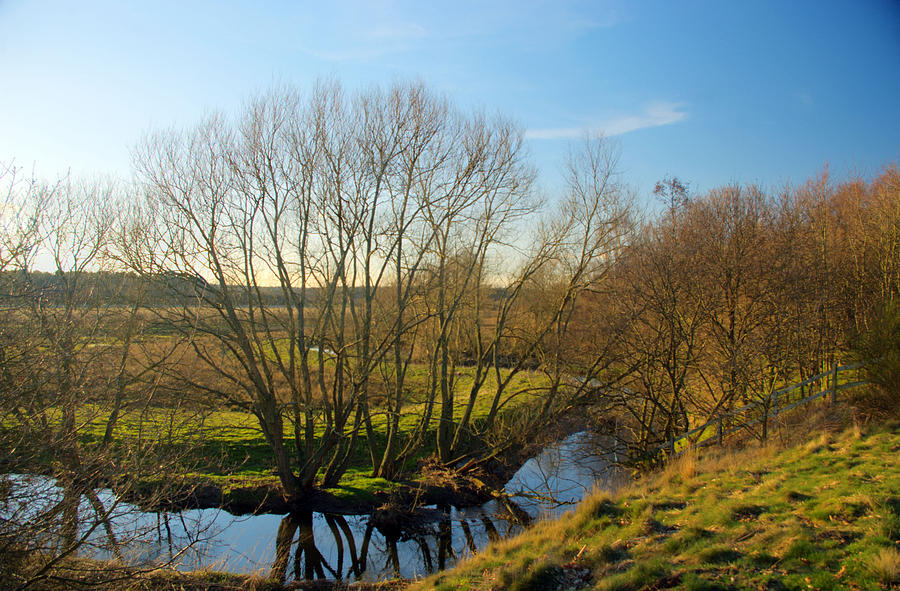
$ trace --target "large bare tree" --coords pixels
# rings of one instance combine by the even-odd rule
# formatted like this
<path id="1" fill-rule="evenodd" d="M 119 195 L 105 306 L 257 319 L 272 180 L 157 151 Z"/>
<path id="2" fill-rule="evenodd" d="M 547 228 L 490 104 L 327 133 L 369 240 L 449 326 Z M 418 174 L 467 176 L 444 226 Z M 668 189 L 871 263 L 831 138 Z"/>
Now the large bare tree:
<path id="1" fill-rule="evenodd" d="M 531 175 L 522 159 L 521 132 L 502 120 L 463 114 L 416 83 L 348 95 L 336 84 L 321 84 L 306 98 L 293 89 L 276 89 L 252 100 L 234 121 L 219 115 L 188 131 L 161 132 L 146 139 L 135 159 L 148 204 L 158 222 L 138 232 L 146 248 L 133 256 L 132 269 L 180 290 L 181 306 L 163 311 L 191 345 L 194 360 L 219 374 L 217 382 L 194 380 L 189 370 L 181 376 L 192 386 L 254 413 L 269 444 L 286 497 L 298 497 L 315 484 L 336 485 L 355 450 L 361 429 L 366 432 L 375 473 L 396 474 L 400 418 L 407 395 L 405 375 L 416 345 L 414 336 L 428 317 L 438 320 L 439 343 L 445 342 L 457 292 L 466 291 L 478 266 L 463 272 L 455 286 L 445 272 L 450 256 L 467 249 L 478 265 L 523 208 L 517 200 L 528 192 Z M 439 438 L 442 447 L 450 446 L 452 401 L 445 364 L 435 365 L 445 372 L 433 382 L 441 395 Z M 436 277 L 439 304 L 436 308 L 420 307 L 423 286 Z M 380 449 L 373 423 L 383 411 L 388 425 L 387 445 Z M 372 375 L 387 372 L 385 387 L 373 391 Z M 286 440 L 286 426 L 293 427 L 293 441 Z M 429 410 L 422 421 L 424 431 L 430 426 Z"/>

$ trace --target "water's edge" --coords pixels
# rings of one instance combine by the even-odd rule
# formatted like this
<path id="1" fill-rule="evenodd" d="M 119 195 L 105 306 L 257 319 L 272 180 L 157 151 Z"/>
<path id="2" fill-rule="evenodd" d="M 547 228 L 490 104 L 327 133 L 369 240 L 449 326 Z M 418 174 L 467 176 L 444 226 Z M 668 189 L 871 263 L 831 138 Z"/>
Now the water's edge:
<path id="1" fill-rule="evenodd" d="M 582 431 L 547 447 L 523 463 L 502 489 L 486 500 L 442 493 L 443 497 L 420 496 L 414 505 L 395 504 L 380 511 L 351 512 L 352 506 L 338 507 L 328 500 L 286 508 L 288 512 L 236 516 L 221 508 L 183 508 L 178 511 L 146 511 L 105 489 L 99 492 L 103 503 L 110 510 L 109 527 L 95 527 L 81 555 L 109 559 L 117 553 L 130 563 L 168 563 L 181 570 L 204 568 L 240 573 L 255 573 L 282 579 L 333 579 L 373 581 L 394 578 L 413 578 L 448 568 L 461 558 L 481 550 L 491 541 L 516 535 L 535 518 L 559 516 L 596 487 L 612 491 L 624 481 L 624 474 L 616 468 L 619 450 Z M 20 477 L 20 486 L 32 487 L 34 499 L 22 498 L 22 502 L 57 502 L 64 492 L 46 477 Z M 92 506 L 83 500 L 78 512 L 81 529 L 90 527 Z M 119 547 L 112 548 L 111 537 Z"/>

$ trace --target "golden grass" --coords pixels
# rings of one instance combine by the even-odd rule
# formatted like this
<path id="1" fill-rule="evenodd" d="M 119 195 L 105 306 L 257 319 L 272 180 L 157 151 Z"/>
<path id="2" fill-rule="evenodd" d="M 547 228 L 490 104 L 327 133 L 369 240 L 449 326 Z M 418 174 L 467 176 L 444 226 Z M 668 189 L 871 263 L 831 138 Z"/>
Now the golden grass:
<path id="1" fill-rule="evenodd" d="M 516 538 L 497 543 L 454 568 L 417 584 L 422 589 L 540 589 L 546 581 L 589 568 L 594 589 L 692 588 L 878 588 L 899 583 L 900 561 L 896 546 L 900 540 L 900 476 L 895 454 L 900 450 L 900 427 L 871 431 L 852 424 L 842 433 L 817 432 L 801 445 L 789 445 L 776 440 L 764 445 L 752 444 L 742 450 L 689 451 L 658 472 L 613 495 L 596 491 L 573 512 L 556 521 L 541 521 Z"/>
<path id="2" fill-rule="evenodd" d="M 869 565 L 875 575 L 882 584 L 889 585 L 895 583 L 900 583 L 900 552 L 894 548 L 884 548 L 872 559 Z"/>

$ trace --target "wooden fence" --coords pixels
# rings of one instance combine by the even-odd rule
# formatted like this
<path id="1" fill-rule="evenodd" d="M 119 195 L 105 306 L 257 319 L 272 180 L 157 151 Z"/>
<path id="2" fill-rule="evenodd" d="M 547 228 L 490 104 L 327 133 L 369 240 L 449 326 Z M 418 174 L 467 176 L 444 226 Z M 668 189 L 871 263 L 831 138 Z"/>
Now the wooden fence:
<path id="1" fill-rule="evenodd" d="M 779 414 L 824 397 L 830 396 L 832 403 L 836 401 L 838 392 L 868 383 L 860 379 L 857 370 L 864 364 L 856 363 L 835 367 L 797 383 L 775 391 L 763 399 L 721 415 L 683 434 L 673 438 L 657 448 L 658 451 L 664 451 L 671 455 L 678 455 L 690 447 L 697 447 L 709 445 L 721 445 L 725 439 L 734 434 L 747 431 L 759 424 L 762 428 L 762 434 L 766 434 L 769 423 L 775 421 Z M 853 379 L 840 384 L 840 372 Z M 809 390 L 815 390 L 812 394 L 805 394 Z"/>

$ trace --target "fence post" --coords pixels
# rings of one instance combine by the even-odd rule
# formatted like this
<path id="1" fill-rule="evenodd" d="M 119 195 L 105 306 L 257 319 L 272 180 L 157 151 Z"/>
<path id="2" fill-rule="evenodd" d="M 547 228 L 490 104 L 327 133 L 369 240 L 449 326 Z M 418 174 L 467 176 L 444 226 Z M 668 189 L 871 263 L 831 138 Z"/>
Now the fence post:
<path id="1" fill-rule="evenodd" d="M 832 373 L 831 390 L 831 403 L 834 404 L 836 403 L 837 389 L 838 371 L 839 367 L 836 362 Z"/>
<path id="2" fill-rule="evenodd" d="M 779 393 L 777 389 L 773 395 L 773 409 L 772 418 L 773 424 L 777 423 L 778 413 L 778 403 Z"/>

